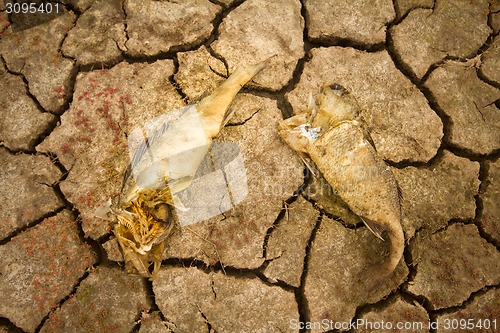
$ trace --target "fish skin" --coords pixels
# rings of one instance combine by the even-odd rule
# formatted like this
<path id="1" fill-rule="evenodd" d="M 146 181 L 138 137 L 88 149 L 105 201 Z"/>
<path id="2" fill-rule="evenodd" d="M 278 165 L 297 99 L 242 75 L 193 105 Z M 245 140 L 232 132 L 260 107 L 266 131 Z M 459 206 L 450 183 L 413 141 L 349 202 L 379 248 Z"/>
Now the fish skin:
<path id="1" fill-rule="evenodd" d="M 96 212 L 97 217 L 108 219 L 109 212 L 116 223 L 113 230 L 124 255 L 126 274 L 154 279 L 159 270 L 165 241 L 178 223 L 174 207 L 182 210 L 182 204 L 175 194 L 190 185 L 213 139 L 229 120 L 232 114 L 228 111 L 232 101 L 243 86 L 268 65 L 271 58 L 249 66 L 236 69 L 225 82 L 195 105 L 189 105 L 178 111 L 179 116 L 167 123 L 162 123 L 154 133 L 138 147 L 124 176 L 121 195 L 103 204 Z M 158 160 L 152 160 L 151 156 L 161 156 L 161 152 L 167 151 L 175 149 L 177 154 Z M 146 157 L 150 159 L 133 178 L 132 172 Z M 198 132 L 193 134 L 192 118 L 196 120 Z M 186 160 L 195 165 L 186 166 Z M 153 271 L 150 272 L 150 264 L 154 264 Z M 186 116 L 192 116 L 186 120 Z"/>
<path id="2" fill-rule="evenodd" d="M 156 139 L 147 143 L 149 147 L 139 147 L 138 151 L 145 155 L 144 149 L 156 156 L 160 155 L 160 151 L 178 151 L 178 155 L 170 155 L 173 159 L 166 158 L 160 161 L 151 161 L 150 166 L 135 176 L 136 180 L 147 179 L 145 183 L 147 188 L 157 188 L 164 185 L 167 177 L 171 195 L 175 195 L 190 185 L 214 138 L 226 124 L 232 116 L 229 112 L 229 108 L 233 100 L 242 87 L 267 66 L 272 57 L 264 61 L 244 67 L 237 68 L 229 77 L 229 78 L 207 96 L 194 105 L 189 105 L 179 110 L 178 119 L 170 120 L 168 126 L 159 126 L 160 135 L 152 134 Z M 131 173 L 135 166 L 131 165 L 125 174 L 120 201 L 129 202 L 137 198 L 137 193 L 142 190 L 140 182 L 134 182 L 134 179 L 130 179 Z M 175 158 L 179 156 L 186 160 L 186 154 L 190 155 L 188 159 L 193 165 L 189 166 L 183 161 L 176 161 Z M 142 156 L 134 156 L 131 160 L 138 160 L 136 164 L 140 162 Z M 173 168 L 182 172 L 175 172 L 175 176 L 170 175 Z"/>
<path id="3" fill-rule="evenodd" d="M 378 154 L 372 144 L 367 131 L 360 116 L 360 110 L 354 98 L 343 88 L 337 85 L 323 85 L 316 100 L 318 106 L 313 105 L 304 113 L 285 120 L 279 125 L 279 132 L 283 139 L 307 161 L 315 165 L 335 191 L 356 215 L 360 217 L 374 234 L 379 238 L 385 233 L 390 243 L 390 250 L 384 264 L 377 268 L 377 273 L 381 279 L 388 277 L 396 268 L 402 257 L 404 249 L 404 236 L 401 225 L 401 210 L 399 189 L 396 181 L 390 169 Z M 303 139 L 295 128 L 303 123 L 305 119 L 311 128 L 320 129 L 318 138 L 314 140 L 310 139 Z"/>

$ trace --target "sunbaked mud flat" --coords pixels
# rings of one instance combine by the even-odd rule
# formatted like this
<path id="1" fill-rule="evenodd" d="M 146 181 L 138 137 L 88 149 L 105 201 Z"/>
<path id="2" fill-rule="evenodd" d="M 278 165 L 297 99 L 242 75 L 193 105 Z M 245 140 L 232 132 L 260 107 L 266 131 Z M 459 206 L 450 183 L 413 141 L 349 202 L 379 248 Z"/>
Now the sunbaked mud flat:
<path id="1" fill-rule="evenodd" d="M 184 2 L 128 1 L 79 1 L 75 10 L 24 31 L 12 31 L 16 17 L 7 15 L 0 3 L 0 22 L 10 22 L 12 26 L 0 29 L 0 85 L 2 162 L 0 226 L 1 292 L 5 299 L 0 306 L 0 329 L 27 331 L 143 332 L 262 331 L 298 331 L 290 326 L 290 321 L 317 322 L 327 318 L 336 322 L 355 320 L 421 322 L 497 316 L 499 272 L 498 151 L 498 79 L 495 64 L 498 58 L 498 7 L 489 1 L 422 2 L 417 6 L 397 0 L 351 6 L 353 2 L 275 1 L 251 0 L 219 4 L 203 1 Z M 248 197 L 222 215 L 188 226 L 193 232 L 173 232 L 166 246 L 162 264 L 154 283 L 126 276 L 118 243 L 112 232 L 113 222 L 94 218 L 95 210 L 105 201 L 120 194 L 123 175 L 130 160 L 127 133 L 166 112 L 196 102 L 219 85 L 237 68 L 274 55 L 278 55 L 233 101 L 234 116 L 214 141 L 231 142 L 241 148 L 214 168 L 201 164 L 205 176 L 241 155 L 247 172 Z M 390 244 L 375 237 L 358 217 L 314 188 L 327 188 L 313 176 L 304 184 L 304 165 L 300 157 L 278 136 L 278 123 L 305 111 L 323 83 L 337 83 L 356 98 L 377 153 L 389 166 L 403 193 L 401 225 L 406 239 L 404 257 L 386 282 L 368 296 L 355 279 L 368 267 L 379 265 Z"/>

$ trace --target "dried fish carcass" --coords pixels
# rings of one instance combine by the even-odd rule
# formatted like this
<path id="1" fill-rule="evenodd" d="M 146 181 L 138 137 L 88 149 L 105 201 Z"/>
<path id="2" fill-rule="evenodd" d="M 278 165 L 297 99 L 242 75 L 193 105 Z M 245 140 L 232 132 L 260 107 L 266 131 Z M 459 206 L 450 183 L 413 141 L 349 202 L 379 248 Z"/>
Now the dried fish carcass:
<path id="1" fill-rule="evenodd" d="M 190 186 L 200 165 L 208 152 L 213 139 L 230 119 L 229 105 L 241 88 L 266 66 L 267 60 L 251 66 L 236 69 L 226 81 L 209 95 L 196 104 L 166 113 L 145 123 L 143 127 L 133 130 L 129 135 L 129 148 L 131 152 L 131 162 L 124 178 L 121 195 L 100 208 L 96 214 L 100 217 L 116 219 L 114 233 L 123 252 L 127 273 L 144 277 L 154 278 L 160 268 L 164 242 L 178 222 L 177 211 L 185 210 L 184 205 L 176 195 Z M 150 270 L 151 262 L 154 267 Z"/>
<path id="2" fill-rule="evenodd" d="M 360 116 L 360 108 L 352 95 L 343 86 L 335 85 L 323 85 L 315 101 L 311 98 L 307 111 L 287 119 L 280 123 L 279 128 L 280 135 L 288 145 L 299 153 L 306 164 L 313 170 L 317 168 L 335 191 L 356 215 L 360 217 L 372 232 L 382 240 L 386 234 L 391 246 L 386 263 L 377 269 L 381 280 L 391 274 L 398 264 L 402 256 L 404 248 L 404 237 L 401 225 L 400 191 L 392 172 L 378 154 Z"/>

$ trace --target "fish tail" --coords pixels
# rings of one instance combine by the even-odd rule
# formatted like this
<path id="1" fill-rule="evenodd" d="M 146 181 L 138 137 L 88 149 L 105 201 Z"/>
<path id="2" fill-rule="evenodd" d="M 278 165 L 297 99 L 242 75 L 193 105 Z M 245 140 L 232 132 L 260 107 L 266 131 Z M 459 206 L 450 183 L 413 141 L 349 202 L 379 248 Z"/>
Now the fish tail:
<path id="1" fill-rule="evenodd" d="M 383 259 L 363 269 L 357 276 L 356 282 L 365 288 L 367 293 L 370 294 L 375 292 L 387 282 L 398 265 L 403 255 L 404 247 L 404 235 L 401 227 L 399 226 L 393 229 L 387 230 L 386 239 L 388 238 L 390 245 L 389 254 Z"/>
<path id="2" fill-rule="evenodd" d="M 228 120 L 230 115 L 228 112 L 229 106 L 236 95 L 244 85 L 268 65 L 273 56 L 261 62 L 245 67 L 237 68 L 224 83 L 217 88 L 208 96 L 203 99 L 196 105 L 201 118 L 207 137 L 214 137 Z"/>
<path id="3" fill-rule="evenodd" d="M 404 247 L 404 234 L 400 224 L 389 232 L 390 250 L 388 258 L 388 261 L 386 265 L 388 273 L 388 275 L 394 271 L 398 265 L 403 255 Z"/>

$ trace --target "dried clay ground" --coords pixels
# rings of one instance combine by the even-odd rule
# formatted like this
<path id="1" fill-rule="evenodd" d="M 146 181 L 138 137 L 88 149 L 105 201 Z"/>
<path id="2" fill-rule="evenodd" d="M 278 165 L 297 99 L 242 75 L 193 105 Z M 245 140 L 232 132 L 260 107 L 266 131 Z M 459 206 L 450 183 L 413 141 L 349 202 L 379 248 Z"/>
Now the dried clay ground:
<path id="1" fill-rule="evenodd" d="M 0 1 L 0 299 L 0 332 L 250 332 L 397 331 L 397 323 L 409 325 L 400 332 L 493 332 L 500 327 L 500 111 L 500 2 L 493 0 L 395 0 L 351 1 L 289 0 L 188 0 L 184 1 L 120 0 L 61 0 L 58 14 L 8 14 L 5 1 Z M 126 135 L 149 119 L 196 101 L 223 81 L 237 67 L 274 56 L 269 66 L 241 91 L 233 103 L 234 116 L 216 140 L 239 144 L 245 165 L 249 193 L 237 207 L 202 222 L 177 230 L 167 242 L 159 278 L 151 281 L 125 275 L 121 254 L 108 222 L 94 218 L 95 208 L 120 191 L 122 177 L 129 161 Z M 388 245 L 374 237 L 359 220 L 331 198 L 328 186 L 310 175 L 297 155 L 277 136 L 277 122 L 305 110 L 309 96 L 324 82 L 341 84 L 356 97 L 378 152 L 392 170 L 402 190 L 403 227 L 406 241 L 404 257 L 392 276 L 376 289 L 367 289 L 372 277 L 362 273 L 383 257 Z M 358 320 L 395 325 L 375 328 L 364 325 L 346 327 L 346 323 Z M 470 329 L 460 329 L 463 319 Z"/>

